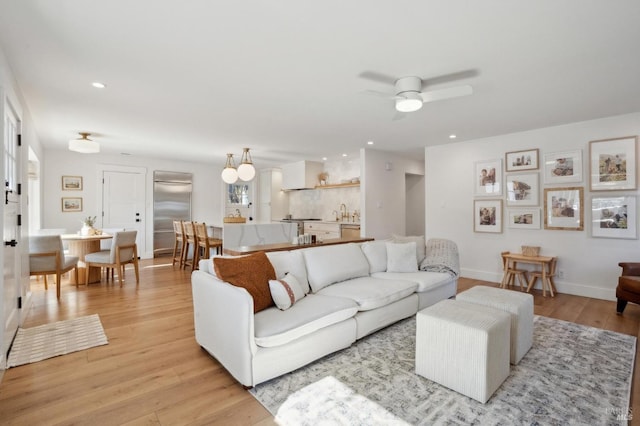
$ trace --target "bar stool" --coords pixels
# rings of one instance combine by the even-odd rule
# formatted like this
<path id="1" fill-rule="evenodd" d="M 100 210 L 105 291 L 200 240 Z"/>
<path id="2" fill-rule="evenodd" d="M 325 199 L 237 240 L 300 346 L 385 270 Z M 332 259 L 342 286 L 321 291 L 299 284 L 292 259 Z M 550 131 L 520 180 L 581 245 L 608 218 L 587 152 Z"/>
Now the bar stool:
<path id="1" fill-rule="evenodd" d="M 191 269 L 194 270 L 197 262 L 197 257 L 198 245 L 194 227 L 194 222 L 188 221 L 184 221 L 183 224 L 184 234 L 183 247 L 182 267 L 191 266 Z M 190 260 L 189 258 L 189 253 L 191 249 L 192 255 Z"/>
<path id="2" fill-rule="evenodd" d="M 210 256 L 210 252 L 212 248 L 216 250 L 216 254 L 221 254 L 222 248 L 222 240 L 208 236 L 207 231 L 206 225 L 203 221 L 202 223 L 195 223 L 195 230 L 197 241 L 198 248 L 202 250 L 202 254 L 203 258 L 208 259 Z M 197 256 L 195 262 L 197 265 L 200 254 L 200 250 L 196 250 L 197 254 L 194 256 Z"/>
<path id="3" fill-rule="evenodd" d="M 173 221 L 174 237 L 175 235 L 174 243 L 172 259 L 172 266 L 174 266 L 177 260 L 178 264 L 181 269 L 183 265 L 184 251 L 185 247 L 184 240 L 184 233 L 182 221 L 175 220 Z"/>

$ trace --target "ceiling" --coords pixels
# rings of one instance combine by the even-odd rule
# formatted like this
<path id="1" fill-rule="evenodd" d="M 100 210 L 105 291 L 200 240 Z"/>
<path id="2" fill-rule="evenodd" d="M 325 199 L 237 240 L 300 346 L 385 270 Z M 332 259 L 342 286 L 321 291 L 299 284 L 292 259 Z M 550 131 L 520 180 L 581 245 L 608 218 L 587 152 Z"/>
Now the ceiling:
<path id="1" fill-rule="evenodd" d="M 67 141 L 83 131 L 92 133 L 105 152 L 223 164 L 226 151 L 240 155 L 243 147 L 250 147 L 257 167 L 305 159 L 335 158 L 344 152 L 354 152 L 373 140 L 373 148 L 414 155 L 427 145 L 453 143 L 448 136 L 454 132 L 460 141 L 640 111 L 640 2 L 633 0 L 458 1 L 303 1 L 117 0 L 0 0 L 0 44 L 16 78 L 44 147 L 66 149 Z M 470 83 L 474 95 L 425 104 L 422 109 L 397 120 L 393 100 L 371 95 L 368 90 L 393 92 L 392 86 L 358 77 L 362 72 L 428 78 L 466 70 L 476 71 L 466 79 L 434 85 L 434 89 Z M 104 90 L 91 87 L 96 80 L 108 85 Z"/>

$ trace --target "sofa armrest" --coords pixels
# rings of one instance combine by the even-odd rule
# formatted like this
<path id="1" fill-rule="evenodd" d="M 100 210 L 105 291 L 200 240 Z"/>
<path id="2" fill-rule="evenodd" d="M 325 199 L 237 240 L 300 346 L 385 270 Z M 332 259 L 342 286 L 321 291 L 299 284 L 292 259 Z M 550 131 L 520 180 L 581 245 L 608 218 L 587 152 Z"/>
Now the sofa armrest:
<path id="1" fill-rule="evenodd" d="M 254 312 L 253 299 L 245 289 L 234 286 L 218 279 L 212 275 L 197 270 L 192 273 L 191 281 L 194 310 L 195 336 L 196 341 L 213 356 L 241 383 L 246 386 L 253 386 L 253 356 L 257 350 L 254 338 Z"/>
<path id="2" fill-rule="evenodd" d="M 621 276 L 640 276 L 640 263 L 636 262 L 621 262 L 620 261 L 619 266 L 623 268 Z"/>

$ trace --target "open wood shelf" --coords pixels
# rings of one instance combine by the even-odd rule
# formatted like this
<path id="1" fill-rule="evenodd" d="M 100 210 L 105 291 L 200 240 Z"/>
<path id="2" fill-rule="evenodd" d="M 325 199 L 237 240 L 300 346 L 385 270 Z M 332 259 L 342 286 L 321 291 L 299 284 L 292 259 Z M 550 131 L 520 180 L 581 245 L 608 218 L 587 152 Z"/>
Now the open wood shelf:
<path id="1" fill-rule="evenodd" d="M 327 189 L 338 188 L 355 187 L 359 187 L 361 183 L 357 182 L 359 183 L 347 183 L 337 184 L 317 185 L 316 184 L 315 189 Z"/>

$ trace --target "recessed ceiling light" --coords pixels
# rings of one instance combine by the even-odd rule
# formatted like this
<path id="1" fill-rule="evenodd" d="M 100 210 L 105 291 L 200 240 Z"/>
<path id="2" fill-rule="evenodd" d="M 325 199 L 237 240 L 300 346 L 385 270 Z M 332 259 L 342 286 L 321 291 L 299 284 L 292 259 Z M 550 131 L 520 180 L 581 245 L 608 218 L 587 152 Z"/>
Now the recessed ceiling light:
<path id="1" fill-rule="evenodd" d="M 323 162 L 324 161 L 327 161 L 327 157 L 322 157 Z"/>
<path id="2" fill-rule="evenodd" d="M 93 82 L 92 85 L 93 87 L 103 89 L 101 88 L 106 88 L 106 85 L 104 83 L 98 82 Z"/>
<path id="3" fill-rule="evenodd" d="M 450 134 L 449 137 L 451 139 L 455 139 L 457 136 L 454 134 Z"/>
<path id="4" fill-rule="evenodd" d="M 368 141 L 367 143 L 368 145 L 372 145 L 375 143 L 372 141 Z"/>
<path id="5" fill-rule="evenodd" d="M 342 157 L 347 157 L 348 156 L 345 152 L 344 154 L 343 152 Z"/>

